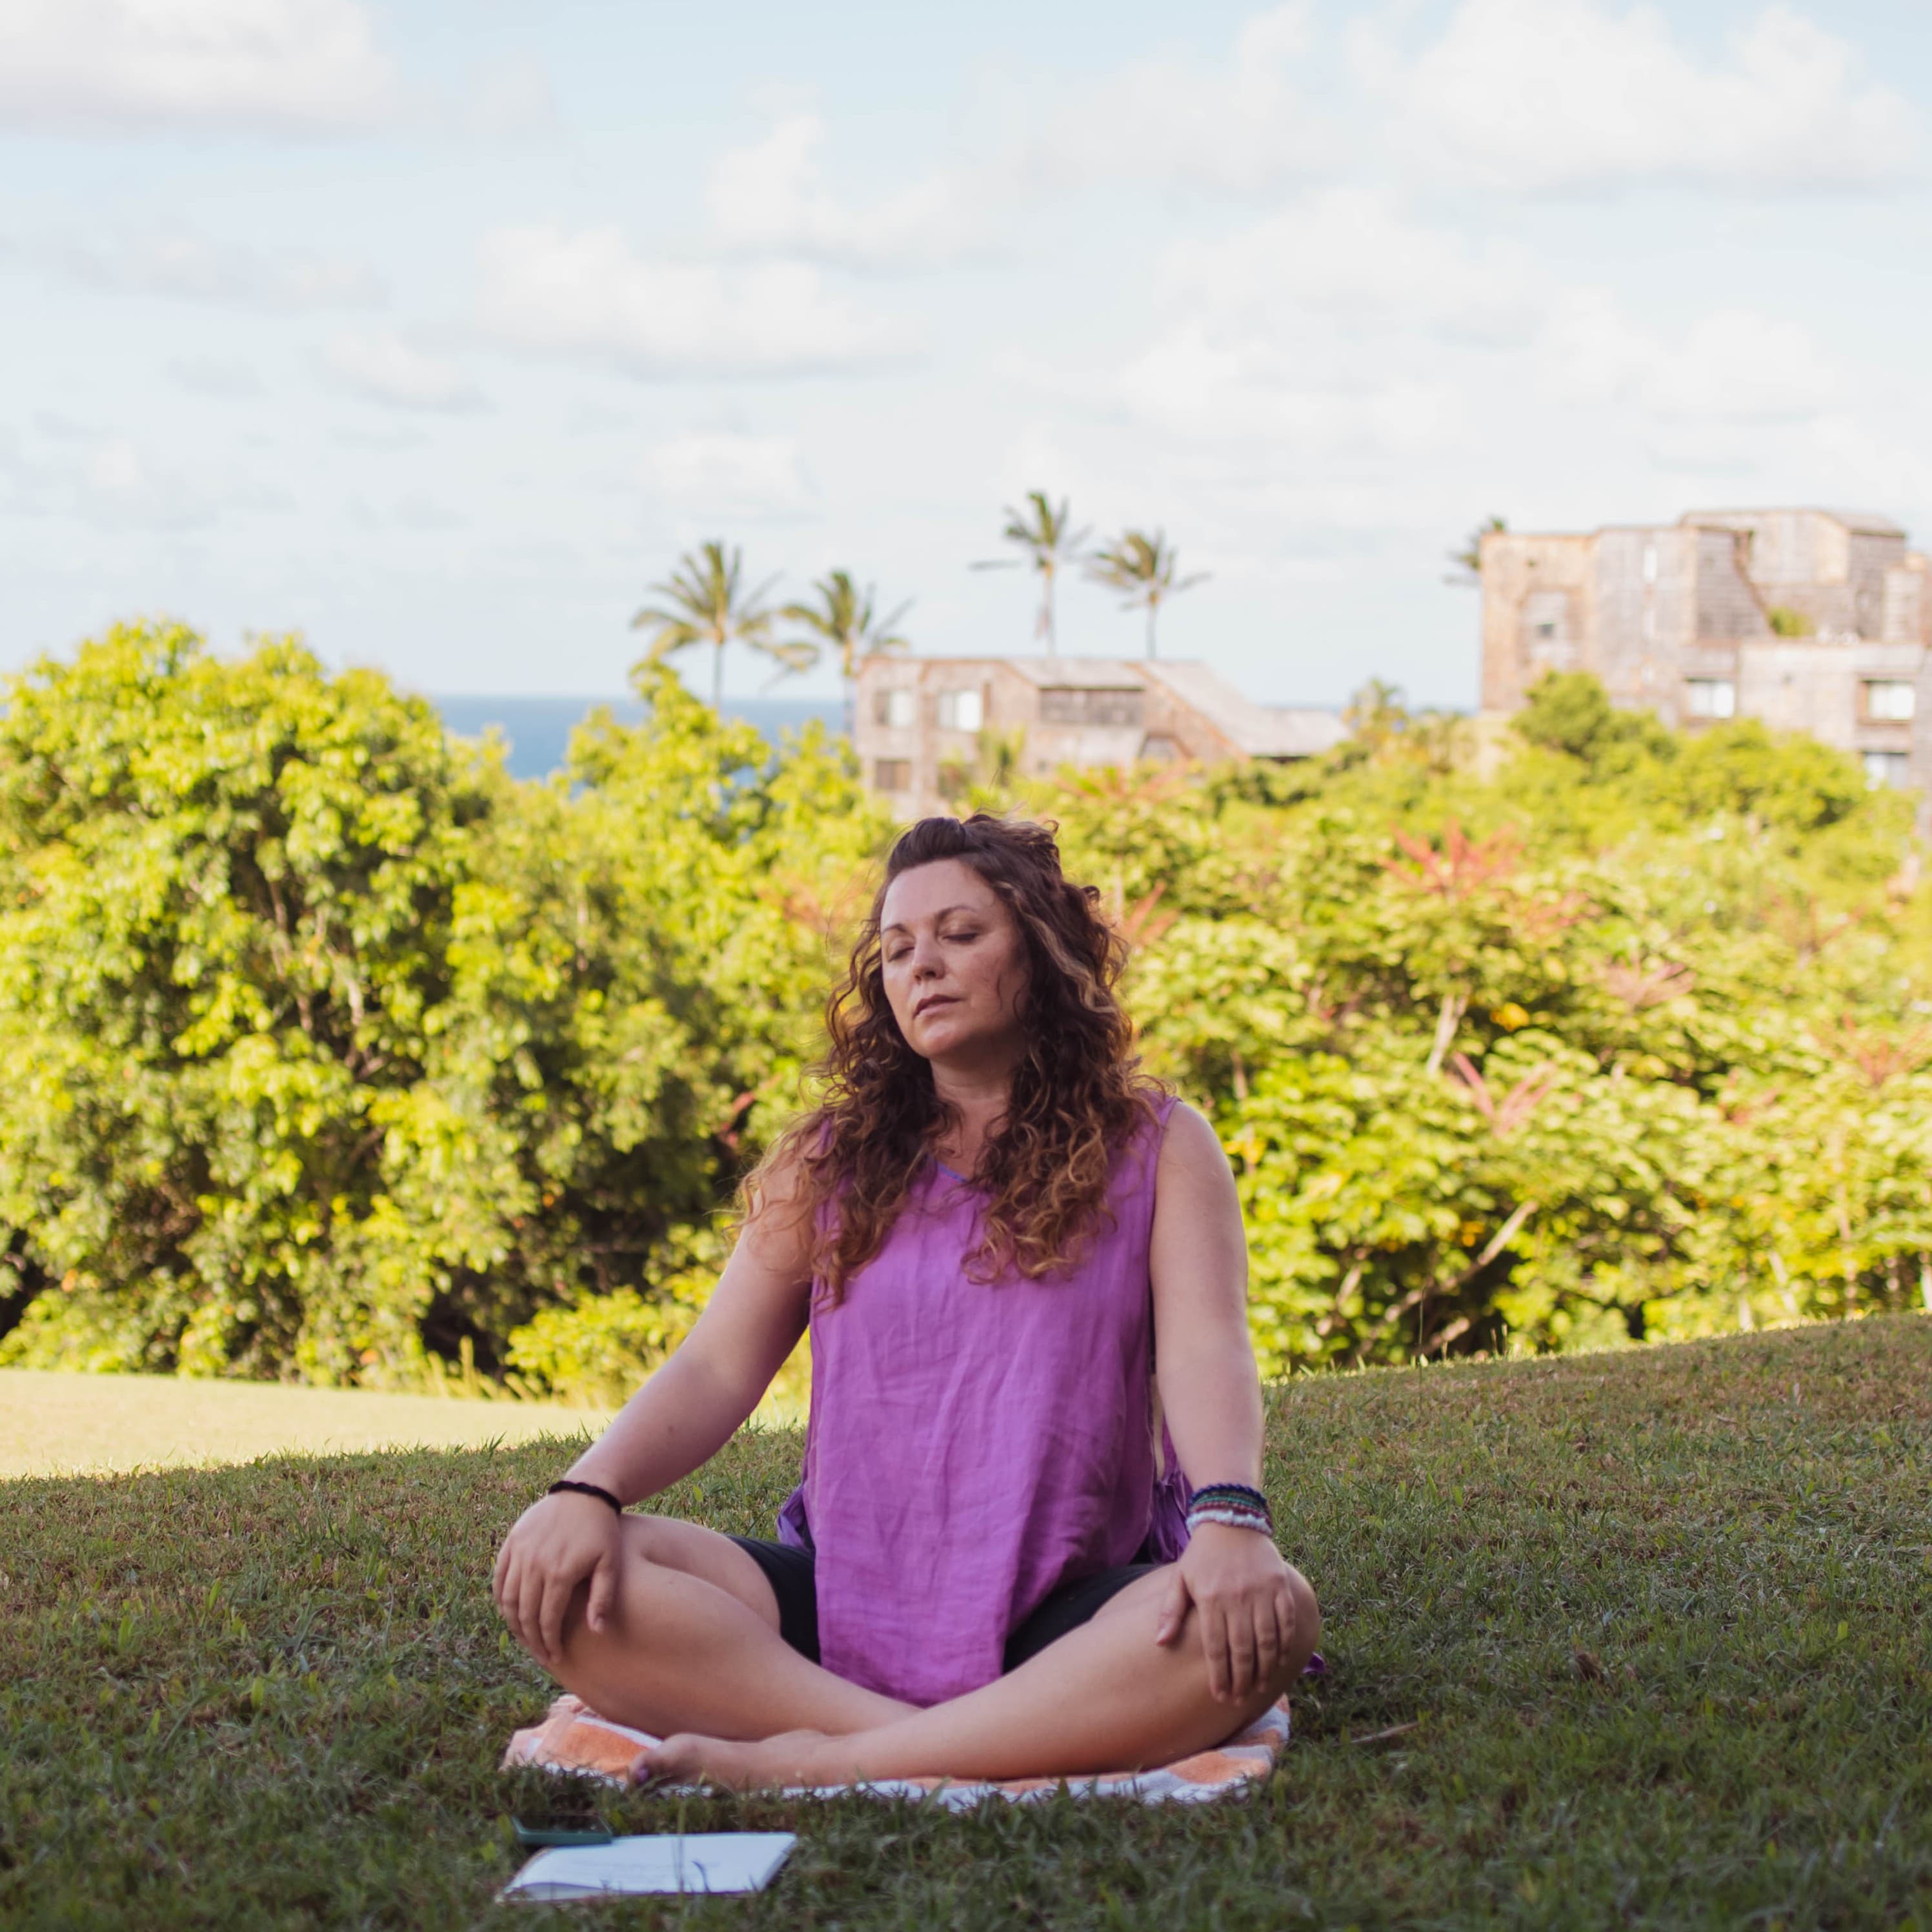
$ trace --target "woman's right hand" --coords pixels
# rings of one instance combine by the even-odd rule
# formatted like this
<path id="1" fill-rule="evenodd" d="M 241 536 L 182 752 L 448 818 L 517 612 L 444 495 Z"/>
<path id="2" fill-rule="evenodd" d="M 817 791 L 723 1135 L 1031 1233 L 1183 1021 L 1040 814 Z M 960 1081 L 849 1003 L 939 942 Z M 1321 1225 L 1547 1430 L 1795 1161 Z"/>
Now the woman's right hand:
<path id="1" fill-rule="evenodd" d="M 614 1600 L 621 1552 L 620 1521 L 604 1501 L 564 1490 L 540 1498 L 526 1510 L 506 1537 L 495 1566 L 491 1586 L 498 1606 L 518 1642 L 554 1673 L 560 1663 L 565 1618 L 576 1591 L 587 1579 L 590 1586 L 586 1612 L 589 1628 L 601 1631 Z"/>

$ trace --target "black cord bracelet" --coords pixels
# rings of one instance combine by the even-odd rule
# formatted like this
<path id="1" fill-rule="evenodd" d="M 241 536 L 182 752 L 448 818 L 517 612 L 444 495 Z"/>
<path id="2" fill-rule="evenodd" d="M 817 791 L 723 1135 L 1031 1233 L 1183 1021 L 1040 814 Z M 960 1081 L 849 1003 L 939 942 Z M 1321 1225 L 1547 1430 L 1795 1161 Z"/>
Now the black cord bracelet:
<path id="1" fill-rule="evenodd" d="M 624 1506 L 614 1493 L 598 1485 L 564 1478 L 552 1484 L 545 1492 L 547 1496 L 564 1492 L 580 1493 L 597 1498 L 606 1503 L 620 1516 L 624 1512 Z"/>

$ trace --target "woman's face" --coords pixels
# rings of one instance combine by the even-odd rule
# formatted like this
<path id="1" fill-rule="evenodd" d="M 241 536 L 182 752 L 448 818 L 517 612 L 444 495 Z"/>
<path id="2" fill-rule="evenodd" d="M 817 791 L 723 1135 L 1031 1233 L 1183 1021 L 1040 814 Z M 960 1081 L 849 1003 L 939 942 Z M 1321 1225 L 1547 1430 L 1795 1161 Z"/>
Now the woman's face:
<path id="1" fill-rule="evenodd" d="M 1024 945 L 1018 924 L 1006 906 L 972 868 L 960 860 L 946 860 L 914 868 L 891 882 L 881 910 L 881 955 L 885 992 L 902 1034 L 913 1049 L 929 1060 L 970 1060 L 1010 1054 L 1018 1044 L 1027 970 Z"/>

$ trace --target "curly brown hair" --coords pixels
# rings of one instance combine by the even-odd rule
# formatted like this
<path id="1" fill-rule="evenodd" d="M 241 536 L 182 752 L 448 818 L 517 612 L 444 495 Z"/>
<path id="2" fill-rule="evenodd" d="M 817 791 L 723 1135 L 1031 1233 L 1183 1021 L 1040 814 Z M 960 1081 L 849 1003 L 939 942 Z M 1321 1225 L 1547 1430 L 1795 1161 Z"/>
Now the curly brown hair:
<path id="1" fill-rule="evenodd" d="M 826 1097 L 783 1133 L 746 1186 L 745 1206 L 751 1212 L 775 1169 L 796 1167 L 795 1209 L 811 1214 L 814 1292 L 836 1306 L 851 1277 L 878 1253 L 954 1114 L 936 1092 L 929 1063 L 907 1043 L 890 1010 L 884 982 L 880 923 L 887 889 L 902 874 L 926 864 L 954 859 L 970 866 L 1012 911 L 1022 936 L 1029 973 L 1022 1009 L 1027 1045 L 1000 1126 L 985 1146 L 975 1183 L 984 1192 L 980 1243 L 966 1263 L 969 1278 L 986 1282 L 1010 1272 L 1036 1280 L 1070 1267 L 1103 1216 L 1114 1161 L 1165 1088 L 1140 1070 L 1130 1023 L 1115 991 L 1127 956 L 1127 943 L 1102 915 L 1098 890 L 1066 878 L 1052 826 L 975 814 L 964 819 L 938 816 L 917 821 L 898 838 L 844 973 L 826 1003 Z"/>

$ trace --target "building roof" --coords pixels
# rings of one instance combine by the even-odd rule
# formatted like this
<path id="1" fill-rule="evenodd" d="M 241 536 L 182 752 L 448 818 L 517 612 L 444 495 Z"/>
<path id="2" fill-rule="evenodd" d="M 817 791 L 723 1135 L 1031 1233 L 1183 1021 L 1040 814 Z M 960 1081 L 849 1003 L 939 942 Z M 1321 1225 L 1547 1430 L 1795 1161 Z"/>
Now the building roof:
<path id="1" fill-rule="evenodd" d="M 962 668 L 998 664 L 1043 690 L 1141 691 L 1157 685 L 1203 718 L 1238 752 L 1250 758 L 1291 758 L 1318 755 L 1347 738 L 1348 729 L 1334 711 L 1319 708 L 1272 706 L 1255 703 L 1200 662 L 1140 661 L 1081 657 L 1042 658 L 962 657 L 955 658 L 872 656 L 862 662 L 862 670 L 875 665 L 907 670 L 950 663 Z M 1093 762 L 1130 762 L 1139 752 L 1138 728 L 1087 726 L 1093 742 L 1083 742 L 1082 757 Z"/>
<path id="2" fill-rule="evenodd" d="M 1348 736 L 1347 727 L 1334 712 L 1318 708 L 1268 706 L 1250 700 L 1202 662 L 1153 662 L 1140 668 L 1150 680 L 1158 681 L 1202 716 L 1244 753 L 1252 758 L 1295 758 L 1316 755 L 1331 748 Z"/>
<path id="3" fill-rule="evenodd" d="M 1145 688 L 1140 666 L 1132 662 L 1088 658 L 1058 657 L 967 660 L 970 662 L 998 662 L 1041 688 L 1085 689 L 1139 689 Z"/>
<path id="4" fill-rule="evenodd" d="M 1750 509 L 1706 509 L 1686 512 L 1674 523 L 1621 522 L 1604 524 L 1588 532 L 1576 531 L 1514 530 L 1484 532 L 1483 542 L 1580 542 L 1615 532 L 1658 533 L 1672 530 L 1698 527 L 1730 529 L 1772 515 L 1816 515 L 1834 520 L 1856 533 L 1901 538 L 1907 534 L 1900 525 L 1877 514 L 1808 506 L 1774 506 Z"/>
<path id="5" fill-rule="evenodd" d="M 1772 514 L 1812 514 L 1828 518 L 1858 533 L 1890 537 L 1903 537 L 1906 533 L 1903 527 L 1888 518 L 1876 514 L 1810 506 L 1784 506 L 1756 509 L 1716 509 L 1688 512 L 1680 519 L 1682 524 L 1715 524 L 1724 526 L 1736 521 Z"/>

